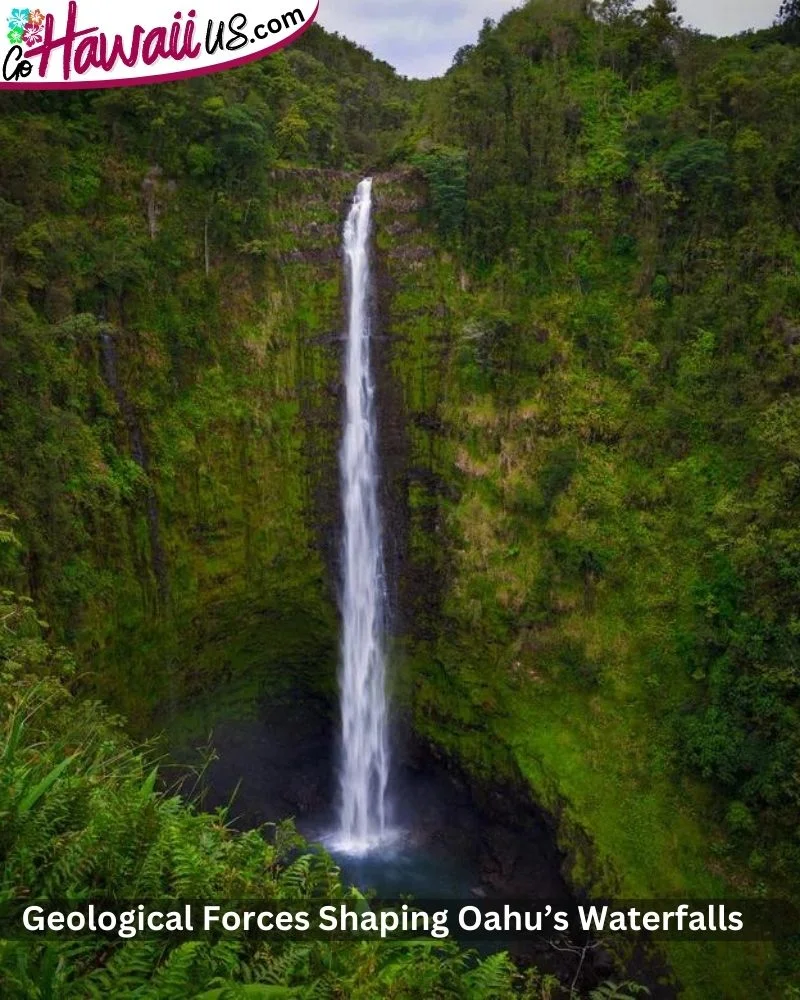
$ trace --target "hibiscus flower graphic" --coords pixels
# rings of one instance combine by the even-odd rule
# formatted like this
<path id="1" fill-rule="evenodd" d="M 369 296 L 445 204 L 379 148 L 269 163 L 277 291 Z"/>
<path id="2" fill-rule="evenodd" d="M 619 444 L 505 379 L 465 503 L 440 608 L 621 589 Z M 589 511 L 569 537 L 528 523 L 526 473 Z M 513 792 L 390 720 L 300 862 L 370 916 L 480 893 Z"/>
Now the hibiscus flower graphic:
<path id="1" fill-rule="evenodd" d="M 7 19 L 8 25 L 11 30 L 18 29 L 23 32 L 30 19 L 30 11 L 26 8 L 12 9 L 11 14 Z"/>
<path id="2" fill-rule="evenodd" d="M 38 27 L 44 23 L 46 16 L 40 9 L 37 9 L 29 11 L 28 22 L 26 26 L 31 25 Z"/>
<path id="3" fill-rule="evenodd" d="M 7 34 L 8 41 L 13 45 L 20 44 L 23 39 L 23 29 L 20 27 L 13 27 Z"/>
<path id="4" fill-rule="evenodd" d="M 42 43 L 42 32 L 40 26 L 28 22 L 25 27 L 24 36 L 24 44 L 29 47 Z"/>

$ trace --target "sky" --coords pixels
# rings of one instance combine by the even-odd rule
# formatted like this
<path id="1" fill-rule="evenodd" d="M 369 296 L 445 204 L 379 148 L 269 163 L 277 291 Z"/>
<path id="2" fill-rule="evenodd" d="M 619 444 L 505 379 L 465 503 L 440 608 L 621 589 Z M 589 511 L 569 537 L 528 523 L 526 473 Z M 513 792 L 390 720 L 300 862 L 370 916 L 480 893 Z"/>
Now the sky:
<path id="1" fill-rule="evenodd" d="M 337 31 L 391 64 L 403 75 L 424 78 L 440 75 L 449 68 L 454 54 L 461 45 L 474 43 L 485 17 L 499 18 L 515 5 L 513 0 L 320 0 L 319 23 L 330 30 Z M 781 0 L 678 0 L 679 12 L 687 24 L 713 35 L 729 35 L 751 28 L 768 27 L 774 20 Z"/>

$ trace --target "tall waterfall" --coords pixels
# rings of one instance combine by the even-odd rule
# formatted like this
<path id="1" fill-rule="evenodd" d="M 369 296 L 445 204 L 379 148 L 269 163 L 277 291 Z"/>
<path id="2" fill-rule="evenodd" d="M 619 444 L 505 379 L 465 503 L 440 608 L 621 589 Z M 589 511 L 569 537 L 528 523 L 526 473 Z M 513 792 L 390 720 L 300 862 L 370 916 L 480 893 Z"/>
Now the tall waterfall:
<path id="1" fill-rule="evenodd" d="M 371 276 L 369 247 L 372 201 L 372 179 L 361 180 L 344 227 L 343 242 L 349 300 L 345 369 L 346 413 L 339 459 L 343 510 L 342 577 L 342 604 L 343 626 L 340 678 L 342 756 L 340 777 L 341 803 L 337 841 L 340 850 L 363 854 L 378 845 L 387 834 L 386 793 L 388 774 L 387 701 L 385 686 L 385 605 L 381 529 L 377 495 L 377 457 L 374 388 L 370 360 L 370 320 Z"/>

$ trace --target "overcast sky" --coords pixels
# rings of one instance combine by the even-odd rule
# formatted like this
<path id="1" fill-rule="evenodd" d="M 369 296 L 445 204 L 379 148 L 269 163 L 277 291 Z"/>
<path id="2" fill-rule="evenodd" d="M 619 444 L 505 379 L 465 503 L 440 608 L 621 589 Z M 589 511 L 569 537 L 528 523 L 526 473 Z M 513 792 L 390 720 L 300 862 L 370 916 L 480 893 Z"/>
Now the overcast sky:
<path id="1" fill-rule="evenodd" d="M 499 18 L 515 5 L 514 0 L 320 0 L 319 22 L 325 27 L 343 34 L 393 65 L 404 75 L 424 78 L 441 74 L 450 66 L 454 52 L 462 45 L 474 42 L 485 17 Z M 717 35 L 733 34 L 746 29 L 765 27 L 772 23 L 781 0 L 678 0 L 679 12 L 687 23 L 705 32 Z"/>

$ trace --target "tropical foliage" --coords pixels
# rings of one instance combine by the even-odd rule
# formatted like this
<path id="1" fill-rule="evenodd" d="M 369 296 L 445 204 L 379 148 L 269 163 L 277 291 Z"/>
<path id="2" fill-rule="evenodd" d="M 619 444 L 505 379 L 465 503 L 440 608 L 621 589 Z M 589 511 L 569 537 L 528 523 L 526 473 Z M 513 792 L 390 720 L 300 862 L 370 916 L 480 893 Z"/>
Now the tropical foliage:
<path id="1" fill-rule="evenodd" d="M 6 594 L 0 604 L 0 702 L 4 706 L 0 768 L 0 904 L 17 899 L 106 900 L 259 900 L 279 906 L 281 901 L 353 898 L 327 854 L 310 852 L 290 826 L 236 833 L 229 827 L 225 811 L 202 813 L 160 784 L 150 748 L 131 745 L 118 720 L 96 703 L 72 696 L 76 667 L 69 652 L 47 645 L 31 604 Z M 504 953 L 480 961 L 454 944 L 427 939 L 412 942 L 288 940 L 233 934 L 199 940 L 136 938 L 123 940 L 92 936 L 0 939 L 0 971 L 4 997 L 22 999 L 83 997 L 224 998 L 245 997 L 255 1000 L 330 998 L 468 998 L 478 1000 L 544 996 L 549 984 L 532 975 L 525 986 Z"/>

